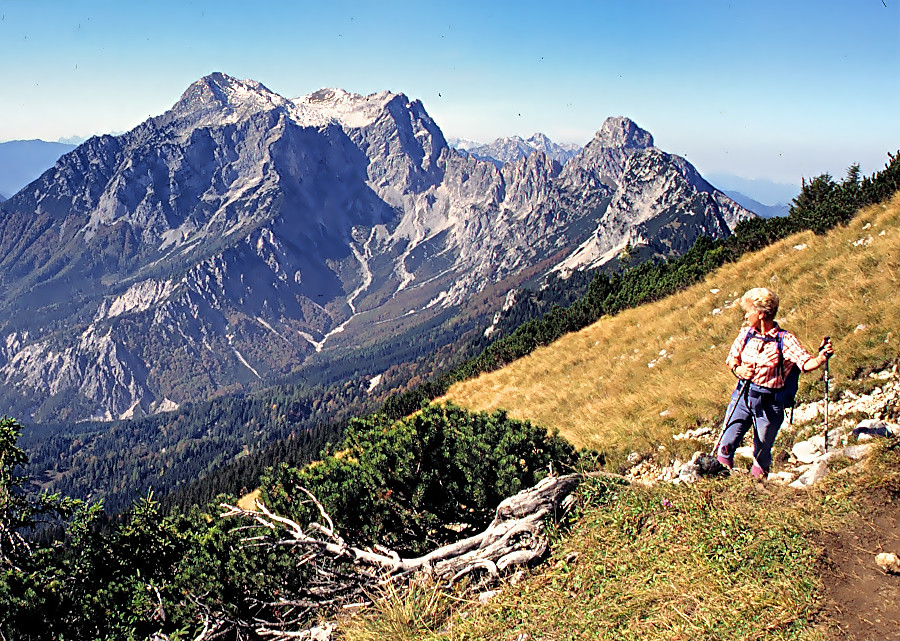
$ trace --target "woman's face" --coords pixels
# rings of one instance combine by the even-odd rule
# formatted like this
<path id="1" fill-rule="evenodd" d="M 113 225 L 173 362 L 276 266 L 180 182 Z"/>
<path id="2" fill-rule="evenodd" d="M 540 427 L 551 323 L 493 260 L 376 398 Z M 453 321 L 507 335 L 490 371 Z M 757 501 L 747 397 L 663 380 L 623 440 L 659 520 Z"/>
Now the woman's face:
<path id="1" fill-rule="evenodd" d="M 745 312 L 745 320 L 749 326 L 759 331 L 761 327 L 761 321 L 764 316 L 749 303 L 742 306 Z"/>

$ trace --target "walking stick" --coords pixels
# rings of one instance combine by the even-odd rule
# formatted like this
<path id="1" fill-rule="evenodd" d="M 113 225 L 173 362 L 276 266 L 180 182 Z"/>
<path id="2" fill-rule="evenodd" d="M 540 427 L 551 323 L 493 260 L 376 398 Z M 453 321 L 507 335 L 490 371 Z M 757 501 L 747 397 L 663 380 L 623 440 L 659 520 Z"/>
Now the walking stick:
<path id="1" fill-rule="evenodd" d="M 731 418 L 742 395 L 745 393 L 746 389 L 749 385 L 749 381 L 744 379 L 740 379 L 737 384 L 736 389 L 739 390 L 739 395 L 733 404 L 725 420 L 719 437 L 713 450 L 710 455 L 714 458 L 718 453 L 719 448 L 726 432 Z"/>
<path id="2" fill-rule="evenodd" d="M 824 450 L 827 454 L 828 448 L 828 432 L 829 410 L 829 365 L 831 354 L 826 354 L 824 392 L 825 390 L 824 407 Z M 827 335 L 823 340 L 823 347 L 829 339 Z"/>

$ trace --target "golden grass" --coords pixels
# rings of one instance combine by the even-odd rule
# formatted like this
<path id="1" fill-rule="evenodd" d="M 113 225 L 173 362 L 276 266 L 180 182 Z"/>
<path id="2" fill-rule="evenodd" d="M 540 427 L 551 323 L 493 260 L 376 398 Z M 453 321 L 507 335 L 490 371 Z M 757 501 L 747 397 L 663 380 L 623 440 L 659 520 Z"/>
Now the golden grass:
<path id="1" fill-rule="evenodd" d="M 242 496 L 237 502 L 238 507 L 244 510 L 251 511 L 257 511 L 256 502 L 261 494 L 261 489 L 256 489 Z"/>
<path id="2" fill-rule="evenodd" d="M 490 411 L 504 407 L 511 415 L 553 428 L 577 446 L 613 451 L 646 450 L 671 442 L 671 436 L 687 428 L 719 421 L 734 380 L 723 361 L 744 317 L 734 300 L 751 287 L 768 286 L 781 297 L 779 324 L 795 333 L 813 353 L 824 335 L 831 335 L 837 353 L 829 366 L 839 385 L 851 376 L 856 366 L 898 356 L 900 293 L 900 193 L 891 202 L 863 209 L 850 224 L 819 237 L 809 232 L 797 234 L 716 271 L 699 284 L 662 301 L 602 319 L 502 369 L 452 386 L 445 398 L 469 409 Z M 801 391 L 821 396 L 820 372 L 803 376 Z"/>
<path id="3" fill-rule="evenodd" d="M 412 641 L 430 633 L 437 632 L 444 623 L 456 602 L 455 597 L 435 583 L 424 584 L 414 581 L 401 588 L 389 582 L 382 586 L 377 593 L 370 595 L 372 603 L 370 608 L 354 616 L 347 617 L 339 624 L 340 638 L 350 641 Z"/>

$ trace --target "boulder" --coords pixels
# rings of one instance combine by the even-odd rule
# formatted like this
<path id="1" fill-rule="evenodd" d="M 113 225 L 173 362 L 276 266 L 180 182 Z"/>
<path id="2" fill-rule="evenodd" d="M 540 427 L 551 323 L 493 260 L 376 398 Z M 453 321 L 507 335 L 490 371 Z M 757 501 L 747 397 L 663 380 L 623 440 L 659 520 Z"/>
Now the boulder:
<path id="1" fill-rule="evenodd" d="M 816 442 L 815 438 L 795 443 L 791 452 L 796 459 L 802 463 L 806 464 L 810 464 L 816 461 L 824 454 L 824 447 Z M 824 439 L 820 437 L 821 442 L 824 444 Z"/>
<path id="2" fill-rule="evenodd" d="M 876 564 L 885 572 L 893 574 L 900 574 L 900 559 L 896 553 L 881 553 L 876 556 Z"/>
<path id="3" fill-rule="evenodd" d="M 820 460 L 813 464 L 796 480 L 789 485 L 789 487 L 800 489 L 813 486 L 824 478 L 828 472 L 828 465 L 823 461 Z"/>
<path id="4" fill-rule="evenodd" d="M 853 460 L 859 460 L 869 455 L 873 448 L 873 444 L 865 444 L 845 447 L 843 451 L 844 456 Z"/>

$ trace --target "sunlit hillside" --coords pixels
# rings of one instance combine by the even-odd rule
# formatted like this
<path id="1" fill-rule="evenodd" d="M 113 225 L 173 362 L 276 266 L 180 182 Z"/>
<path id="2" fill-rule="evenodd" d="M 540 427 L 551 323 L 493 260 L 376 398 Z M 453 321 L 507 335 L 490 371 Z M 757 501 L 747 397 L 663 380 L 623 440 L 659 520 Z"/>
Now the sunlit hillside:
<path id="1" fill-rule="evenodd" d="M 613 452 L 642 451 L 673 443 L 670 436 L 687 428 L 719 421 L 734 380 L 723 362 L 744 317 L 734 300 L 751 287 L 768 286 L 781 296 L 780 324 L 798 335 L 813 353 L 824 335 L 831 335 L 837 349 L 830 368 L 838 387 L 862 364 L 877 364 L 897 355 L 900 300 L 900 196 L 896 195 L 889 204 L 865 208 L 851 223 L 820 237 L 808 232 L 797 234 L 713 272 L 705 281 L 672 297 L 597 322 L 499 370 L 452 386 L 446 397 L 466 407 L 479 410 L 508 409 L 511 415 L 555 428 L 574 444 Z M 822 394 L 821 370 L 801 378 L 801 395 L 813 398 Z"/>

